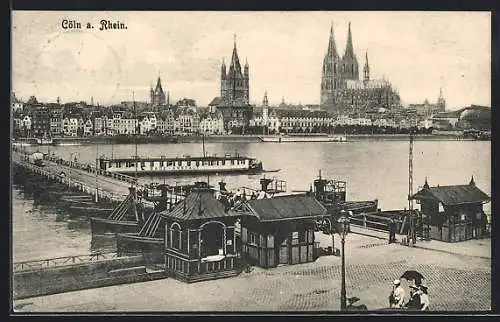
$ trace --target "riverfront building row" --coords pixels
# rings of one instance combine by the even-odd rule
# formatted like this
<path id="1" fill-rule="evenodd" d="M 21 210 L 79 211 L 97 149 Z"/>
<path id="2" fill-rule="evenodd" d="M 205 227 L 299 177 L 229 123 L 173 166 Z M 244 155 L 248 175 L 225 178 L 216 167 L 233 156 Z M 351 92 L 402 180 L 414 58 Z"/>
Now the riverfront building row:
<path id="1" fill-rule="evenodd" d="M 86 113 L 78 112 L 68 112 L 61 106 L 39 106 L 29 111 L 17 111 L 13 118 L 14 137 L 68 136 L 73 137 L 128 135 L 136 133 L 144 135 L 198 134 L 218 135 L 234 133 L 235 128 L 226 131 L 223 112 L 204 108 L 171 108 L 158 112 L 142 112 L 137 118 L 129 111 L 120 109 L 104 108 Z M 417 127 L 449 130 L 472 129 L 489 130 L 491 121 L 491 108 L 473 105 L 457 111 L 438 113 L 426 118 L 420 116 L 416 110 L 402 109 L 391 111 L 370 111 L 354 115 L 345 115 L 333 116 L 322 110 L 306 110 L 267 106 L 266 96 L 262 107 L 255 109 L 243 133 L 262 134 L 263 126 L 270 133 L 303 132 L 301 133 L 324 132 L 337 126 L 353 126 L 404 129 Z"/>
<path id="2" fill-rule="evenodd" d="M 93 97 L 89 106 L 82 102 L 69 107 L 58 104 L 39 104 L 33 95 L 25 104 L 12 93 L 12 109 L 14 113 L 14 134 L 23 137 L 48 135 L 83 136 L 98 135 L 163 134 L 202 133 L 212 134 L 243 133 L 254 133 L 248 128 L 257 127 L 266 127 L 270 132 L 311 132 L 338 125 L 375 126 L 407 129 L 413 127 L 452 129 L 458 126 L 473 127 L 474 117 L 468 114 L 472 121 L 459 123 L 460 114 L 445 115 L 446 101 L 441 89 L 436 103 L 431 103 L 426 99 L 423 104 L 413 104 L 406 108 L 401 108 L 400 96 L 387 79 L 373 79 L 367 53 L 362 71 L 353 47 L 353 35 L 349 23 L 347 42 L 344 54 L 340 56 L 337 49 L 332 25 L 326 54 L 323 61 L 320 104 L 316 106 L 310 105 L 288 105 L 283 102 L 278 106 L 272 107 L 268 105 L 267 92 L 262 105 L 257 107 L 250 104 L 250 68 L 247 61 L 242 67 L 235 40 L 229 66 L 223 60 L 220 70 L 220 96 L 215 97 L 207 107 L 197 107 L 195 100 L 183 98 L 174 105 L 170 104 L 170 94 L 158 76 L 155 88 L 150 87 L 150 102 L 123 102 L 119 105 L 108 108 L 93 105 Z M 482 129 L 487 122 L 481 120 Z M 482 112 L 481 119 L 486 115 Z"/>

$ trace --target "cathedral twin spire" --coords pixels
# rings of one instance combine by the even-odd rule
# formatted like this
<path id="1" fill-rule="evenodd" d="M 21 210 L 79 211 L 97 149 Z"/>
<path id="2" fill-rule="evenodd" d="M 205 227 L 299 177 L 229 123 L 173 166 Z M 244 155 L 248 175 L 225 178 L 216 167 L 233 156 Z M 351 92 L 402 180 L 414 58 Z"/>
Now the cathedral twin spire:
<path id="1" fill-rule="evenodd" d="M 328 49 L 328 54 L 329 56 L 338 57 L 338 56 L 335 43 L 333 26 L 333 22 L 332 21 L 331 27 L 329 40 Z"/>
<path id="2" fill-rule="evenodd" d="M 327 53 L 325 57 L 324 68 L 327 70 L 334 69 L 333 72 L 337 73 L 336 68 L 332 68 L 332 64 L 336 62 L 340 63 L 341 67 L 339 72 L 343 74 L 342 76 L 347 79 L 359 79 L 358 70 L 358 62 L 354 51 L 351 27 L 351 22 L 348 23 L 348 29 L 347 40 L 345 49 L 344 54 L 341 59 L 338 55 L 335 42 L 334 36 L 333 21 L 332 23 L 330 33 Z M 367 52 L 366 54 L 366 60 L 363 71 L 364 71 L 364 80 L 369 80 L 369 66 Z"/>
<path id="3" fill-rule="evenodd" d="M 351 23 L 349 21 L 348 28 L 348 33 L 347 42 L 343 59 L 348 58 L 355 58 L 355 56 L 353 46 L 351 27 Z M 330 56 L 338 57 L 334 36 L 333 22 L 332 21 L 330 32 L 329 42 L 328 46 L 328 50 L 327 54 Z"/>
<path id="4" fill-rule="evenodd" d="M 353 58 L 354 60 L 355 56 L 353 46 L 351 28 L 351 24 L 349 21 L 348 28 L 348 35 L 347 42 L 343 59 L 349 58 Z"/>

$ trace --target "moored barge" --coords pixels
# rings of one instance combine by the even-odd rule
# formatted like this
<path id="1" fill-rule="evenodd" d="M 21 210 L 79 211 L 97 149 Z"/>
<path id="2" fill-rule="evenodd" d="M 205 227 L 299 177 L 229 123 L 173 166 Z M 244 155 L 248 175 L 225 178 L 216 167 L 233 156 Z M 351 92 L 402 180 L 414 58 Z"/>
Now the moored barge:
<path id="1" fill-rule="evenodd" d="M 259 139 L 263 142 L 281 143 L 298 142 L 347 142 L 347 137 L 344 135 L 330 135 L 324 134 L 304 135 L 300 135 L 286 134 L 288 135 L 268 136 L 260 136 Z"/>
<path id="2" fill-rule="evenodd" d="M 126 174 L 163 175 L 176 174 L 174 175 L 193 174 L 222 173 L 250 173 L 263 171 L 262 162 L 255 158 L 242 156 L 238 154 L 234 155 L 227 154 L 224 156 L 203 156 L 195 157 L 189 156 L 177 157 L 173 157 L 123 158 L 114 158 L 112 159 L 103 157 L 98 159 L 99 168 L 106 171 Z"/>

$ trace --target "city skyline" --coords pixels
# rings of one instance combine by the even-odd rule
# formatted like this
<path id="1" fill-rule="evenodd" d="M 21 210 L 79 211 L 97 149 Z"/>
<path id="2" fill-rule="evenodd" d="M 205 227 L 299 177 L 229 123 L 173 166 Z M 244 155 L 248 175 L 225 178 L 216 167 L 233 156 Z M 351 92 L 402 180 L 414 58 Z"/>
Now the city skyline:
<path id="1" fill-rule="evenodd" d="M 351 22 L 354 50 L 362 67 L 366 51 L 368 53 L 372 77 L 388 79 L 399 92 L 404 104 L 421 103 L 427 98 L 431 103 L 436 101 L 441 87 L 447 100 L 447 107 L 453 109 L 472 104 L 491 105 L 491 21 L 489 12 L 24 12 L 14 11 L 12 27 L 12 87 L 17 96 L 25 100 L 33 94 L 41 101 L 55 101 L 57 96 L 63 101 L 94 101 L 104 105 L 132 100 L 132 91 L 137 101 L 149 101 L 150 87 L 160 75 L 164 89 L 170 93 L 171 102 L 186 97 L 195 99 L 200 106 L 205 106 L 215 97 L 220 95 L 220 66 L 223 60 L 230 63 L 234 34 L 242 63 L 248 60 L 250 68 L 250 103 L 260 105 L 267 90 L 270 105 L 278 105 L 284 97 L 286 102 L 319 105 L 322 64 L 327 48 L 332 21 L 338 51 L 343 53 L 346 43 L 348 23 Z M 102 18 L 127 24 L 127 30 L 63 30 L 60 23 L 64 19 L 90 22 L 97 26 Z"/>

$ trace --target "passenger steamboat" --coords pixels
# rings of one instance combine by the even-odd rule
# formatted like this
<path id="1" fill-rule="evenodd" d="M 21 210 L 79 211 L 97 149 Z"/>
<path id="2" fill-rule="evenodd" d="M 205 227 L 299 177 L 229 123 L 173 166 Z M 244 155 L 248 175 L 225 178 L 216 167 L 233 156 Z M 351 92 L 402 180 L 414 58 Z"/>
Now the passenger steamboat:
<path id="1" fill-rule="evenodd" d="M 164 174 L 174 174 L 178 175 L 187 174 L 228 173 L 244 173 L 263 172 L 262 162 L 254 158 L 242 156 L 238 154 L 234 155 L 227 154 L 224 156 L 201 156 L 197 157 L 187 156 L 171 158 L 167 157 L 137 158 L 116 158 L 110 159 L 103 157 L 98 159 L 99 168 L 106 171 L 127 174 L 134 174 L 134 173 L 147 175 Z"/>
<path id="2" fill-rule="evenodd" d="M 44 137 L 40 138 L 36 138 L 36 141 L 38 145 L 52 145 L 54 143 L 52 138 L 48 137 Z"/>
<path id="3" fill-rule="evenodd" d="M 329 135 L 325 134 L 305 135 L 300 135 L 286 134 L 288 135 L 270 136 L 260 136 L 259 139 L 263 142 L 283 143 L 294 142 L 347 142 L 347 137 L 344 135 Z"/>

